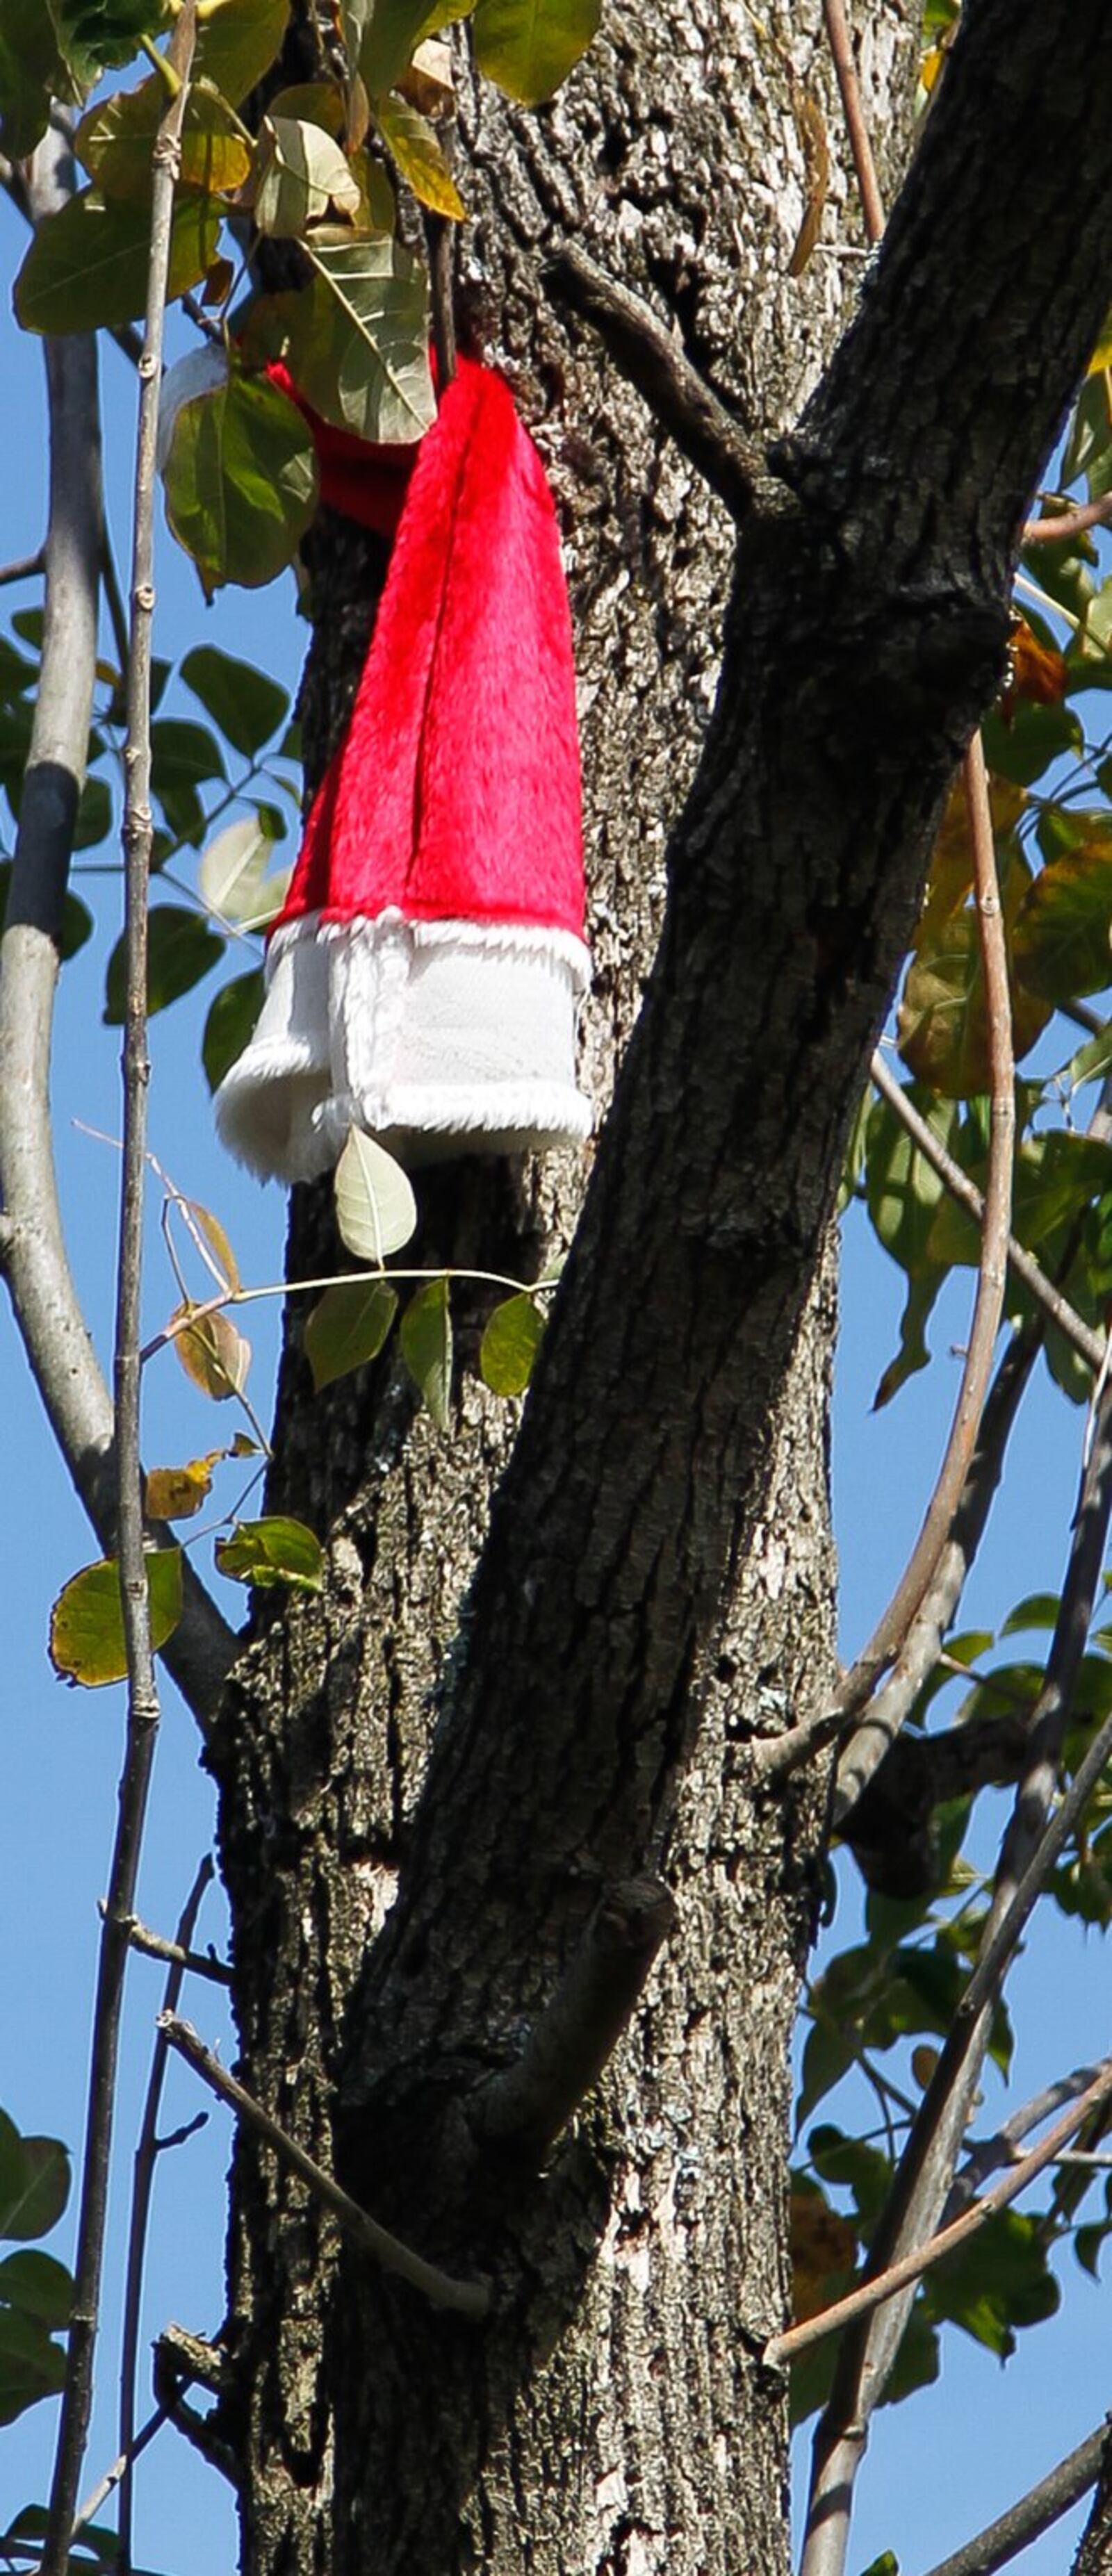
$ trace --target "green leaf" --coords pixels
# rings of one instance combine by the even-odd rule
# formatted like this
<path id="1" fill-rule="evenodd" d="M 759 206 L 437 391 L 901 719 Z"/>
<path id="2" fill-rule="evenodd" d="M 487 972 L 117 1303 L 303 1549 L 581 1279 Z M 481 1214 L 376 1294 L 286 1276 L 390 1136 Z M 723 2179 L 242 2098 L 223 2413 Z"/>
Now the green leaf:
<path id="1" fill-rule="evenodd" d="M 1008 2209 L 991 2216 L 974 2235 L 931 2269 L 924 2283 L 924 2299 L 929 2316 L 955 2323 L 1004 2360 L 1015 2350 L 1014 2331 L 1049 2319 L 1060 2305 L 1060 2289 L 1050 2270 L 1038 2220 Z"/>
<path id="2" fill-rule="evenodd" d="M 346 38 L 352 60 L 358 51 L 358 68 L 369 96 L 375 101 L 397 86 L 410 64 L 420 42 L 428 34 L 470 15 L 474 0 L 441 0 L 430 7 L 429 0 L 373 0 L 373 7 L 364 0 L 345 0 Z"/>
<path id="3" fill-rule="evenodd" d="M 1102 1140 L 1061 1128 L 1026 1139 L 1016 1154 L 1013 1183 L 1012 1231 L 1025 1246 L 1037 1251 L 1044 1266 L 1055 1262 L 1077 1217 L 1100 1195 L 1112 1188 L 1112 1148 Z M 975 1264 L 979 1256 L 978 1234 L 969 1216 L 951 1200 L 941 1201 L 931 1225 L 930 1247 L 936 1258 L 949 1263 Z"/>
<path id="4" fill-rule="evenodd" d="M 270 114 L 264 119 L 256 157 L 254 221 L 261 235 L 278 238 L 301 238 L 311 226 L 325 221 L 333 213 L 351 220 L 359 214 L 360 188 L 342 148 L 318 123 Z"/>
<path id="5" fill-rule="evenodd" d="M 281 1515 L 236 1523 L 232 1537 L 216 1543 L 215 1560 L 219 1571 L 234 1580 L 263 1590 L 285 1585 L 298 1590 L 319 1591 L 323 1584 L 324 1555 L 319 1540 L 302 1522 Z"/>
<path id="6" fill-rule="evenodd" d="M 865 1137 L 865 1194 L 868 1213 L 882 1246 L 910 1277 L 929 1279 L 938 1271 L 938 1262 L 928 1249 L 934 1215 L 944 1194 L 944 1185 L 887 1103 L 878 1098 L 870 1110 Z M 958 1141 L 960 1112 L 950 1103 L 912 1086 L 908 1096 L 951 1155 Z"/>
<path id="7" fill-rule="evenodd" d="M 803 2053 L 800 2090 L 797 2106 L 797 2120 L 801 2126 L 827 2094 L 833 2090 L 857 2059 L 853 2038 L 824 2015 L 816 2017 L 808 2034 Z"/>
<path id="8" fill-rule="evenodd" d="M 285 721 L 291 704 L 286 690 L 252 664 L 236 658 L 213 646 L 199 646 L 188 652 L 181 665 L 180 676 L 234 749 L 247 758 L 254 758 Z"/>
<path id="9" fill-rule="evenodd" d="M 946 1275 L 942 1268 L 909 1276 L 906 1297 L 900 1324 L 900 1340 L 896 1354 L 882 1372 L 873 1397 L 873 1410 L 878 1411 L 888 1404 L 909 1378 L 929 1364 L 930 1353 L 925 1336 L 925 1328 Z"/>
<path id="10" fill-rule="evenodd" d="M 213 967 L 224 953 L 225 942 L 208 928 L 198 913 L 181 906 L 159 904 L 151 910 L 148 930 L 147 1010 L 152 1016 L 194 987 Z M 104 1023 L 111 1026 L 124 1024 L 126 994 L 126 942 L 122 935 L 112 952 L 107 966 Z"/>
<path id="11" fill-rule="evenodd" d="M 264 975 L 261 968 L 230 980 L 216 995 L 208 1012 L 202 1042 L 202 1064 L 211 1092 L 216 1090 L 249 1041 L 260 1013 L 265 993 Z"/>
<path id="12" fill-rule="evenodd" d="M 5 155 L 14 161 L 28 157 L 46 132 L 52 96 L 72 104 L 77 94 L 70 71 L 63 59 L 48 11 L 41 0 L 4 0 L 0 13 L 0 127 Z"/>
<path id="13" fill-rule="evenodd" d="M 163 80 L 153 75 L 132 91 L 118 91 L 88 110 L 75 134 L 75 150 L 104 198 L 138 202 L 146 208 L 149 226 L 153 150 L 157 132 L 166 111 L 167 93 Z M 181 184 L 209 193 L 238 190 L 246 180 L 253 160 L 250 142 L 240 133 L 233 111 L 220 96 L 193 87 L 187 101 L 181 145 Z"/>
<path id="14" fill-rule="evenodd" d="M 166 0 L 47 0 L 65 58 L 84 87 L 92 84 L 104 70 L 126 66 L 133 59 L 141 36 L 155 36 L 167 23 Z"/>
<path id="15" fill-rule="evenodd" d="M 376 122 L 398 170 L 423 205 L 456 221 L 464 219 L 466 207 L 453 179 L 434 127 L 415 109 L 396 96 L 377 99 L 374 110 Z"/>
<path id="16" fill-rule="evenodd" d="M 289 0 L 212 0 L 200 25 L 194 63 L 194 78 L 205 77 L 237 108 L 274 61 L 281 48 L 289 19 Z"/>
<path id="17" fill-rule="evenodd" d="M 1054 1078 L 1056 1082 L 1067 1085 L 1072 1094 L 1092 1081 L 1102 1079 L 1112 1065 L 1112 1022 L 1096 1033 L 1080 1046 Z"/>
<path id="18" fill-rule="evenodd" d="M 275 843 L 257 814 L 225 827 L 206 848 L 201 858 L 198 876 L 199 891 L 208 913 L 221 924 L 242 930 L 266 928 L 281 909 L 289 885 L 291 869 L 272 871 L 269 864 Z"/>
<path id="19" fill-rule="evenodd" d="M 990 1085 L 988 1027 L 976 912 L 966 906 L 933 918 L 928 912 L 922 916 L 898 1014 L 899 1053 L 917 1078 L 949 1099 L 987 1092 Z M 1019 1061 L 1035 1043 L 1051 1014 L 1051 1006 L 1012 977 L 1013 1047 Z M 1031 871 L 1020 853 L 1013 853 L 1002 884 L 1002 913 L 1010 953 L 1012 927 L 1031 880 Z"/>
<path id="20" fill-rule="evenodd" d="M 377 1356 L 388 1336 L 398 1307 L 397 1293 L 382 1281 L 353 1280 L 327 1288 L 308 1316 L 304 1330 L 304 1350 L 310 1365 L 316 1392 Z"/>
<path id="21" fill-rule="evenodd" d="M 0 2302 L 35 2317 L 52 2329 L 68 2326 L 74 2295 L 74 2282 L 68 2269 L 53 2257 L 38 2251 L 20 2251 L 0 2261 Z"/>
<path id="22" fill-rule="evenodd" d="M 402 1355 L 439 1430 L 450 1429 L 453 1343 L 448 1280 L 440 1277 L 423 1285 L 412 1299 L 402 1319 L 399 1338 Z"/>
<path id="23" fill-rule="evenodd" d="M 14 293 L 16 315 L 24 329 L 48 335 L 122 325 L 144 313 L 150 245 L 150 219 L 147 207 L 117 200 L 108 203 L 92 189 L 82 192 L 41 222 L 17 276 Z M 168 296 L 171 301 L 203 279 L 217 250 L 221 212 L 204 197 L 183 195 L 176 200 L 173 212 Z"/>
<path id="24" fill-rule="evenodd" d="M 76 2539 L 71 2544 L 68 2576 L 89 2576 L 89 2571 L 96 2568 L 114 2569 L 119 2559 L 119 2534 L 105 2526 L 83 2522 Z M 26 2506 L 9 2526 L 4 2538 L 4 2545 L 16 2541 L 42 2541 L 47 2533 L 49 2518 L 46 2507 Z"/>
<path id="25" fill-rule="evenodd" d="M 997 708 L 984 719 L 982 729 L 986 759 L 993 774 L 1021 786 L 1029 786 L 1039 778 L 1063 755 L 1080 755 L 1084 741 L 1083 729 L 1075 711 L 1063 704 L 1039 704 L 1022 700 L 1014 705 L 1006 723 Z"/>
<path id="26" fill-rule="evenodd" d="M 1059 1596 L 1044 1592 L 1027 1596 L 1017 1604 L 1005 1620 L 1000 1630 L 1000 1637 L 1004 1637 L 1034 1629 L 1052 1631 L 1056 1624 L 1060 1607 Z"/>
<path id="27" fill-rule="evenodd" d="M 65 2380 L 65 2356 L 62 2347 L 54 2342 L 40 2322 L 13 2309 L 0 2309 L 0 2424 L 13 2423 L 29 2406 L 59 2392 Z"/>
<path id="28" fill-rule="evenodd" d="M 480 1374 L 489 1388 L 498 1395 L 515 1396 L 523 1392 L 528 1384 L 545 1327 L 545 1318 L 530 1294 L 516 1294 L 497 1306 L 491 1315 L 482 1336 L 479 1357 Z"/>
<path id="29" fill-rule="evenodd" d="M 251 588 L 269 583 L 292 559 L 318 505 L 318 472 L 311 434 L 299 409 L 275 385 L 233 371 L 225 382 L 183 404 L 176 417 L 163 470 L 168 521 L 175 536 L 196 562 L 207 592 L 229 581 Z"/>
<path id="30" fill-rule="evenodd" d="M 307 401 L 330 423 L 373 443 L 410 443 L 422 436 L 436 415 L 428 354 L 427 277 L 425 270 L 392 236 L 376 235 L 352 242 L 306 244 L 316 274 L 307 290 L 275 298 L 271 310 L 287 352 L 291 373 Z"/>
<path id="31" fill-rule="evenodd" d="M 1074 849 L 1044 867 L 1029 890 L 1016 921 L 1013 939 L 1013 964 L 1026 989 L 1048 1001 L 1061 1003 L 1105 988 L 1112 980 L 1112 847 L 1095 842 Z"/>
<path id="32" fill-rule="evenodd" d="M 28 2240 L 48 2234 L 63 2213 L 69 2196 L 70 2168 L 67 2150 L 58 2139 L 22 2136 L 8 2116 L 0 2111 L 0 2237 Z"/>
<path id="33" fill-rule="evenodd" d="M 1107 383 L 1103 372 L 1088 377 L 1081 390 L 1071 424 L 1061 470 L 1063 483 L 1067 487 L 1084 475 L 1090 499 L 1102 497 L 1112 486 L 1112 414 Z"/>
<path id="34" fill-rule="evenodd" d="M 126 1678 L 126 1666 L 118 1562 L 113 1559 L 94 1562 L 70 1579 L 56 1599 L 51 1614 L 49 1644 L 50 1660 L 59 1674 L 86 1687 L 98 1687 Z M 182 1608 L 182 1554 L 178 1547 L 146 1551 L 145 1559 L 152 1643 L 157 1652 L 179 1624 Z"/>
<path id="35" fill-rule="evenodd" d="M 402 1166 L 362 1129 L 352 1126 L 338 1162 L 334 1182 L 337 1223 L 345 1247 L 361 1260 L 381 1266 L 389 1254 L 405 1246 L 417 1228 L 417 1208 L 412 1189 Z"/>
<path id="36" fill-rule="evenodd" d="M 529 107 L 551 98 L 594 39 L 601 19 L 601 0 L 479 0 L 474 15 L 474 44 L 477 67 L 514 99 Z"/>

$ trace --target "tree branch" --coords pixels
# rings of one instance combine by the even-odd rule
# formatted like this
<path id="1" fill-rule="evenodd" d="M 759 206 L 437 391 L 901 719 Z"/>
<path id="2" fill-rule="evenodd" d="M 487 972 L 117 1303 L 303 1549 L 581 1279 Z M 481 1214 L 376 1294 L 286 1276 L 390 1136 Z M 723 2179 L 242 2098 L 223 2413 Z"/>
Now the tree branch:
<path id="1" fill-rule="evenodd" d="M 677 1921 L 676 1902 L 662 1881 L 643 1877 L 612 1887 L 598 1906 L 560 1987 L 533 2027 L 518 2061 L 486 2083 L 467 2105 L 468 2122 L 479 2139 L 503 2154 L 538 2163 L 602 2072 L 631 2017 L 659 1949 Z"/>
<path id="2" fill-rule="evenodd" d="M 154 485 L 161 358 L 175 184 L 196 30 L 196 0 L 183 0 L 168 55 L 180 83 L 155 142 L 150 247 L 139 417 L 125 775 L 127 993 L 124 1056 L 124 1174 L 121 1201 L 115 1360 L 118 1563 L 128 1683 L 127 1727 L 114 1850 L 100 1946 L 72 2311 L 42 2576 L 64 2576 L 91 2413 L 127 1947 L 126 1922 L 132 1913 L 159 1716 L 145 1560 L 140 1434 L 140 1340 L 143 1195 L 145 1178 L 147 891 L 153 825 L 149 807 L 150 625 L 153 602 Z"/>
<path id="3" fill-rule="evenodd" d="M 842 0 L 824 0 L 824 18 L 829 46 L 835 70 L 858 189 L 866 235 L 871 245 L 877 245 L 883 235 L 885 216 L 867 122 L 863 111 L 853 46 Z"/>
<path id="4" fill-rule="evenodd" d="M 1112 1749 L 1112 1718 L 1100 1729 L 1052 1819 L 1050 1809 L 1062 1743 L 1099 1584 L 1112 1502 L 1112 1401 L 1106 1389 L 1098 1411 L 1043 1688 L 1030 1718 L 1027 1758 L 999 1860 L 992 1906 L 979 1955 L 915 2119 L 871 2249 L 868 2277 L 875 2278 L 932 2237 L 951 2182 L 990 2033 L 993 2012 L 1026 1921 L 1066 1839 L 1083 1813 Z M 817 2428 L 802 2576 L 842 2576 L 855 2479 L 864 2452 L 871 2415 L 883 2393 L 902 2336 L 913 2293 L 904 2291 L 845 2333 L 830 2400 Z"/>
<path id="5" fill-rule="evenodd" d="M 225 1961 L 209 1954 L 197 1952 L 182 1946 L 182 1935 L 171 1940 L 154 1932 L 137 1917 L 131 1916 L 125 1927 L 130 1946 L 142 1954 L 175 1966 L 212 1982 L 227 1986 L 232 1983 L 232 1970 Z"/>
<path id="6" fill-rule="evenodd" d="M 979 1225 L 983 1222 L 985 1202 L 979 1189 L 961 1169 L 915 1106 L 904 1087 L 894 1077 L 879 1049 L 873 1057 L 870 1072 L 875 1087 L 891 1108 L 955 1200 L 964 1207 Z M 1104 1338 L 1087 1325 L 1042 1268 L 1034 1255 L 1009 1233 L 1006 1246 L 1008 1263 L 1037 1306 L 1095 1373 L 1099 1372 L 1105 1353 Z"/>
<path id="7" fill-rule="evenodd" d="M 486 2281 L 462 2282 L 433 2266 L 366 2213 L 251 2096 L 205 2046 L 192 2026 L 168 2013 L 162 2013 L 158 2025 L 169 2045 L 180 2053 L 208 2086 L 263 2138 L 337 2220 L 348 2236 L 382 2268 L 398 2275 L 438 2307 L 479 2322 L 491 2312 L 491 2287 Z"/>
<path id="8" fill-rule="evenodd" d="M 41 669 L 0 958 L 0 1183 L 5 1213 L 3 1267 L 31 1369 L 73 1481 L 106 1553 L 116 1544 L 112 1403 L 80 1309 L 66 1251 L 57 1192 L 50 1115 L 50 1051 L 62 916 L 78 801 L 85 770 L 97 647 L 97 607 L 103 528 L 95 342 L 69 336 L 45 345 L 51 454 L 45 626 Z M 186 1561 L 183 1618 L 164 1654 L 168 1668 L 202 1724 L 212 1721 L 236 1646 L 236 1638 Z M 52 128 L 34 160 L 23 202 L 30 219 L 65 203 L 73 176 L 68 140 Z"/>
<path id="9" fill-rule="evenodd" d="M 968 2543 L 931 2569 L 928 2576 L 994 2576 L 994 2571 L 1010 2561 L 1066 2513 L 1095 2482 L 1108 2436 L 1108 2419 L 1021 2498 Z"/>
<path id="10" fill-rule="evenodd" d="M 1112 494 L 1107 493 L 1095 499 L 1067 510 L 1061 514 L 1028 521 L 1023 530 L 1024 547 L 1069 540 L 1095 527 L 1107 525 L 1112 519 Z"/>
<path id="11" fill-rule="evenodd" d="M 148 2225 L 158 2147 L 157 2125 L 168 2058 L 168 2042 L 160 2030 L 155 2039 L 146 2097 L 135 2151 L 121 2341 L 119 2434 L 120 2457 L 125 2464 L 120 2481 L 119 2516 L 119 2561 L 121 2576 L 130 2576 L 132 2561 L 133 2494 L 132 2465 L 137 2452 L 135 2423 L 139 2332 Z M 180 1916 L 176 1943 L 164 1945 L 173 1952 L 163 1996 L 163 2012 L 176 2011 L 200 1907 L 215 1874 L 211 1855 L 204 1855 Z M 132 1946 L 136 1946 L 133 1926 L 128 1928 Z"/>
<path id="12" fill-rule="evenodd" d="M 1112 2065 L 1106 2065 L 1081 2099 L 1064 2112 L 1039 2146 L 1017 2160 L 999 2183 L 928 2240 L 904 2254 L 876 2276 L 870 2277 L 822 2312 L 807 2319 L 771 2340 L 763 2356 L 768 2364 L 780 2365 L 892 2298 L 942 2260 L 1015 2199 L 1055 2158 L 1093 2111 L 1112 2095 Z"/>
<path id="13" fill-rule="evenodd" d="M 583 251 L 569 245 L 546 265 L 542 281 L 551 296 L 574 311 L 597 331 L 615 366 L 642 395 L 654 415 L 738 521 L 748 512 L 761 486 L 771 482 L 764 450 L 743 431 L 684 354 L 677 335 L 667 329 L 644 301 L 606 275 Z"/>

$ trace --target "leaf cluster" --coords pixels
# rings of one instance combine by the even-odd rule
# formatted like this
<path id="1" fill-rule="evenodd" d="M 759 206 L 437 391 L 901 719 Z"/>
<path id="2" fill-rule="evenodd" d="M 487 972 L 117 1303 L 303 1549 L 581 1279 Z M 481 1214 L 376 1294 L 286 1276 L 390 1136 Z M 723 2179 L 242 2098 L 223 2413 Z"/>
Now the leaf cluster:
<path id="1" fill-rule="evenodd" d="M 370 443 L 405 446 L 420 438 L 434 417 L 426 266 L 399 233 L 398 187 L 432 213 L 457 222 L 466 213 L 440 130 L 453 105 L 448 54 L 428 44 L 436 29 L 469 19 L 477 67 L 526 106 L 550 98 L 587 47 L 598 25 L 600 0 L 461 0 L 343 0 L 339 15 L 347 75 L 277 91 L 254 131 L 240 110 L 272 72 L 286 32 L 287 0 L 203 0 L 183 127 L 170 244 L 169 301 L 196 291 L 218 324 L 215 363 L 179 404 L 167 438 L 164 468 L 169 525 L 195 561 L 207 594 L 223 583 L 266 584 L 292 560 L 318 503 L 317 461 L 305 403 L 326 423 Z M 176 13 L 171 0 L 0 0 L 0 138 L 16 159 L 44 133 L 51 95 L 78 105 L 106 72 L 149 58 L 149 76 L 96 99 L 77 123 L 75 149 L 90 183 L 40 223 L 15 282 L 15 314 L 26 330 L 53 334 L 130 324 L 145 308 L 154 148 L 177 77 L 154 42 Z M 247 237 L 298 245 L 304 282 L 257 298 L 235 329 L 225 318 L 242 266 L 238 244 Z"/>

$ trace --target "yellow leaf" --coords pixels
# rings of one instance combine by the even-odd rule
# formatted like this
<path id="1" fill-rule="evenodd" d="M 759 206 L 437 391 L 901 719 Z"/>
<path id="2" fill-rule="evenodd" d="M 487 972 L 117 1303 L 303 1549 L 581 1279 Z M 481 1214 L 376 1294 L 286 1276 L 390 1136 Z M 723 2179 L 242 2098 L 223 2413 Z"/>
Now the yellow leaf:
<path id="1" fill-rule="evenodd" d="M 396 95 L 374 102 L 375 119 L 398 170 L 423 205 L 454 220 L 462 220 L 467 210 L 454 182 L 436 134 L 424 116 Z"/>
<path id="2" fill-rule="evenodd" d="M 220 1221 L 202 1204 L 193 1200 L 183 1200 L 181 1204 L 187 1223 L 191 1222 L 206 1246 L 216 1265 L 221 1283 L 230 1292 L 235 1292 L 240 1287 L 240 1275 L 236 1258 L 228 1237 Z"/>
<path id="3" fill-rule="evenodd" d="M 149 1470 L 145 1480 L 145 1508 L 151 1518 L 161 1520 L 190 1517 L 196 1513 L 211 1491 L 213 1466 L 227 1454 L 222 1450 L 216 1450 L 177 1468 L 160 1468 Z"/>
<path id="4" fill-rule="evenodd" d="M 171 1326 L 177 1326 L 172 1342 L 187 1376 L 213 1401 L 223 1401 L 242 1391 L 250 1367 L 251 1347 L 225 1313 L 199 1314 L 197 1321 L 180 1321 L 196 1312 L 193 1301 L 185 1301 L 171 1318 Z"/>

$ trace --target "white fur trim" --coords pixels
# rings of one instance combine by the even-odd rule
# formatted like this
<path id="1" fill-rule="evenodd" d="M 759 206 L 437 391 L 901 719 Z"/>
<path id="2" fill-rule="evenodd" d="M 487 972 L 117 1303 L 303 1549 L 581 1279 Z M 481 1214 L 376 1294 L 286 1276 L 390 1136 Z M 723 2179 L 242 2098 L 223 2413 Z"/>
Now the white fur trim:
<path id="1" fill-rule="evenodd" d="M 581 1142 L 591 1131 L 591 1111 L 574 1080 L 576 1002 L 588 979 L 589 959 L 583 943 L 555 930 L 464 922 L 409 923 L 393 909 L 375 919 L 322 923 L 316 915 L 285 926 L 269 943 L 266 998 L 254 1036 L 219 1088 L 215 1105 L 219 1132 L 231 1151 L 261 1174 L 289 1181 L 312 1178 L 335 1163 L 352 1122 L 365 1127 L 407 1163 L 467 1152 L 509 1152 Z"/>

